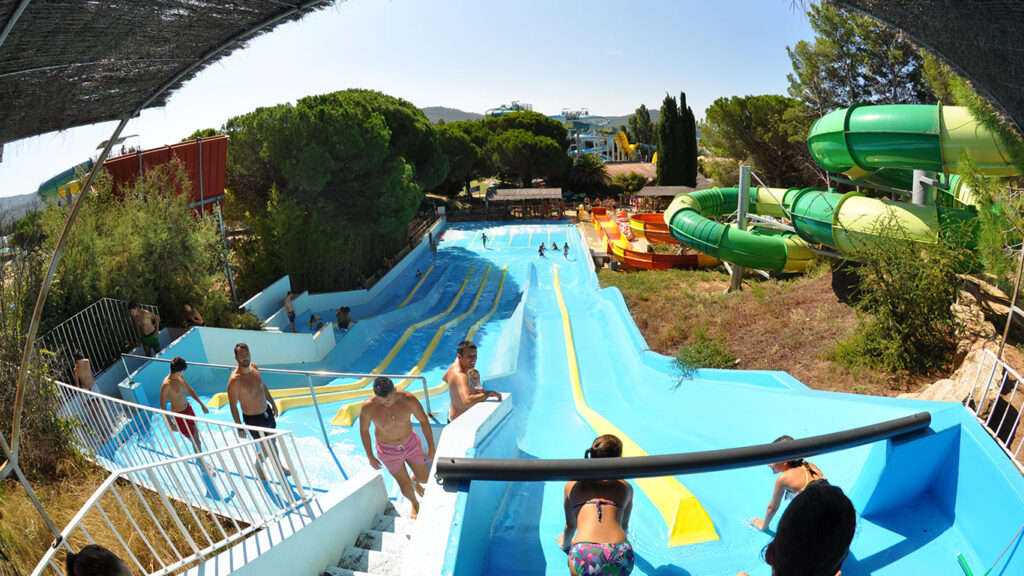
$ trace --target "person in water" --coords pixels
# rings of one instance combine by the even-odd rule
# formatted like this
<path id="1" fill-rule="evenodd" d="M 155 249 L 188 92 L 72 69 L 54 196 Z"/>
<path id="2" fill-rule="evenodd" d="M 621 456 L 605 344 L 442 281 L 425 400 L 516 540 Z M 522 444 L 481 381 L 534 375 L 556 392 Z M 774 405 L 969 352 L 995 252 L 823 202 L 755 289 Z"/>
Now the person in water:
<path id="1" fill-rule="evenodd" d="M 542 242 L 540 246 L 539 247 L 538 252 L 540 257 L 544 257 L 546 248 L 544 243 Z"/>
<path id="2" fill-rule="evenodd" d="M 774 538 L 763 551 L 763 558 L 771 567 L 772 576 L 839 576 L 856 530 L 856 512 L 851 502 L 841 489 L 826 482 L 812 482 L 790 503 L 781 518 Z M 746 572 L 740 572 L 736 576 L 748 576 Z"/>
<path id="3" fill-rule="evenodd" d="M 560 537 L 556 537 L 563 551 L 567 553 L 570 573 L 574 576 L 592 576 L 604 574 L 630 575 L 634 566 L 634 553 L 626 535 L 633 504 L 633 487 L 623 479 L 573 481 L 567 482 L 564 492 L 564 506 L 566 525 Z M 622 456 L 622 441 L 615 436 L 608 434 L 596 438 L 585 454 L 585 458 L 617 458 Z"/>
<path id="4" fill-rule="evenodd" d="M 751 520 L 751 524 L 759 530 L 767 530 L 783 499 L 788 499 L 800 494 L 804 490 L 813 483 L 820 482 L 827 483 L 825 477 L 819 468 L 813 464 L 802 459 L 795 459 L 787 461 L 769 464 L 774 474 L 780 475 L 776 481 L 773 494 L 763 519 L 757 518 Z M 792 441 L 792 436 L 784 435 L 776 439 L 773 443 Z"/>

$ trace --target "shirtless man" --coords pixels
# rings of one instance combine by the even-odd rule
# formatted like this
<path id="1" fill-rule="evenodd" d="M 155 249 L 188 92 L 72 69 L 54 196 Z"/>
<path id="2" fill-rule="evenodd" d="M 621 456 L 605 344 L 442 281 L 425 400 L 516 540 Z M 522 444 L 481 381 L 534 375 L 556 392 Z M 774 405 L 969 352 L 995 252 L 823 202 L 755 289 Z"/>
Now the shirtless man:
<path id="1" fill-rule="evenodd" d="M 73 372 L 76 386 L 85 390 L 96 391 L 96 383 L 89 359 L 85 358 L 83 353 L 79 350 L 73 351 L 73 357 L 75 361 Z M 85 397 L 83 402 L 87 407 L 93 418 L 97 424 L 102 426 L 102 422 L 97 411 L 97 405 L 100 403 L 98 398 L 94 397 Z"/>
<path id="2" fill-rule="evenodd" d="M 170 405 L 169 411 L 186 416 L 195 417 L 195 414 L 187 399 L 186 394 L 192 397 L 202 408 L 204 413 L 209 413 L 208 409 L 188 383 L 184 377 L 187 364 L 185 360 L 177 356 L 172 359 L 170 366 L 170 373 L 163 381 L 160 392 L 160 409 L 167 409 L 168 401 Z M 169 429 L 177 431 L 191 441 L 196 453 L 202 452 L 201 443 L 196 424 L 193 420 L 165 415 Z"/>
<path id="3" fill-rule="evenodd" d="M 371 467 L 378 471 L 383 464 L 396 480 L 403 494 L 412 504 L 411 516 L 414 520 L 418 516 L 419 505 L 416 495 L 423 496 L 424 490 L 421 484 L 427 481 L 431 462 L 435 454 L 435 446 L 429 421 L 418 399 L 412 394 L 403 390 L 396 390 L 391 380 L 383 376 L 378 376 L 373 383 L 374 395 L 363 403 L 359 418 L 362 443 Z M 413 429 L 409 416 L 415 416 L 420 424 L 429 449 L 425 457 L 420 439 Z M 370 443 L 369 430 L 371 421 L 375 426 L 374 432 L 379 460 L 373 456 Z M 415 483 L 406 470 L 406 461 L 414 473 Z"/>
<path id="4" fill-rule="evenodd" d="M 291 331 L 295 333 L 295 313 L 292 301 L 296 298 L 291 291 L 288 291 L 285 298 L 281 303 L 284 307 L 290 323 Z"/>
<path id="5" fill-rule="evenodd" d="M 494 390 L 489 391 L 480 386 L 470 382 L 470 371 L 474 369 L 477 358 L 477 347 L 472 341 L 463 341 L 457 347 L 457 357 L 442 378 L 448 385 L 450 397 L 449 423 L 455 419 L 475 404 L 492 397 L 502 400 L 501 394 Z"/>
<path id="6" fill-rule="evenodd" d="M 199 327 L 205 326 L 205 323 L 201 315 L 198 310 L 191 306 L 189 302 L 184 302 L 184 308 L 186 315 L 186 320 L 188 324 Z"/>
<path id="7" fill-rule="evenodd" d="M 263 381 L 257 366 L 251 363 L 250 351 L 246 343 L 240 343 L 235 346 L 234 352 L 238 367 L 231 373 L 227 388 L 228 399 L 232 417 L 235 423 L 266 428 L 276 429 L 276 418 L 278 408 L 274 399 Z M 275 458 L 286 475 L 291 473 L 279 460 L 276 445 L 272 444 Z M 268 455 L 261 449 L 258 462 L 258 471 L 262 471 L 260 464 Z M 252 438 L 257 440 L 263 437 L 264 433 L 257 431 L 250 431 Z M 245 438 L 245 430 L 238 429 L 239 438 Z M 242 414 L 240 422 L 238 406 L 240 405 Z"/>
<path id="8" fill-rule="evenodd" d="M 89 359 L 85 358 L 83 353 L 79 350 L 74 350 L 73 357 L 75 362 L 73 372 L 76 386 L 86 390 L 93 390 L 95 385 L 95 380 Z"/>
<path id="9" fill-rule="evenodd" d="M 147 310 L 140 308 L 136 303 L 131 302 L 128 307 L 130 315 L 146 356 L 152 356 L 152 351 L 160 353 L 159 332 L 159 316 Z"/>

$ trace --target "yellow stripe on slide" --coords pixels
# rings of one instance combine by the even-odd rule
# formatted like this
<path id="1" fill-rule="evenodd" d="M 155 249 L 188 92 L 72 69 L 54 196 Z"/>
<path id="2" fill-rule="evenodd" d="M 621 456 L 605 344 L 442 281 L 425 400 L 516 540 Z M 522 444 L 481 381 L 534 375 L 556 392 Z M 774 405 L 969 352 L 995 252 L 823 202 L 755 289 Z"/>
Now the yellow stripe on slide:
<path id="1" fill-rule="evenodd" d="M 655 505 L 669 528 L 668 546 L 672 547 L 719 539 L 709 516 L 697 499 L 677 478 L 670 477 L 644 478 L 634 480 Z M 648 456 L 642 448 L 605 418 L 587 405 L 583 396 L 581 381 L 570 321 L 561 290 L 557 264 L 554 268 L 554 288 L 561 313 L 574 403 L 577 411 L 598 435 L 613 434 L 623 442 L 623 457 Z"/>
<path id="2" fill-rule="evenodd" d="M 445 310 L 431 317 L 411 325 L 407 328 L 385 357 L 370 373 L 375 374 L 380 374 L 389 366 L 406 342 L 418 329 L 428 326 L 450 314 L 456 306 L 465 290 L 475 267 L 470 268 L 459 290 Z M 349 384 L 333 385 L 324 387 L 317 391 L 317 402 L 329 402 L 348 399 L 354 396 L 345 392 L 353 392 L 370 384 L 373 379 L 368 377 Z M 283 413 L 289 408 L 312 405 L 312 396 L 308 394 L 283 398 L 278 401 L 279 413 Z"/>
<path id="3" fill-rule="evenodd" d="M 337 413 L 332 421 L 332 425 L 351 426 L 357 417 L 365 399 L 346 404 Z M 475 323 L 467 333 L 465 340 L 472 341 L 478 329 L 490 319 L 497 310 L 503 290 L 503 286 L 507 271 L 507 265 L 503 270 L 495 298 L 490 311 Z M 448 384 L 442 380 L 440 384 L 429 389 L 428 393 L 432 396 L 448 390 Z M 396 388 L 406 388 L 412 381 L 405 378 Z M 424 395 L 422 388 L 412 392 L 416 397 L 422 399 Z M 424 366 L 427 360 L 421 359 L 417 366 Z M 414 374 L 420 374 L 417 370 Z"/>
<path id="4" fill-rule="evenodd" d="M 417 292 L 421 286 L 433 270 L 435 265 L 431 265 L 426 272 L 422 275 L 420 280 L 417 283 L 412 290 L 407 296 L 395 309 L 399 309 L 405 306 L 412 298 Z"/>
<path id="5" fill-rule="evenodd" d="M 386 356 L 370 373 L 377 374 L 383 372 L 415 331 L 431 324 L 441 319 L 452 311 L 457 304 L 467 285 L 473 271 L 471 267 L 460 289 L 451 302 L 446 310 L 432 317 L 416 323 L 408 327 Z M 342 400 L 355 397 L 347 393 L 364 387 L 371 382 L 373 378 L 362 378 L 352 383 L 317 387 L 317 400 L 321 402 L 328 402 Z M 305 393 L 278 399 L 277 403 L 281 414 L 291 408 L 312 405 L 312 399 L 307 388 L 288 389 Z"/>

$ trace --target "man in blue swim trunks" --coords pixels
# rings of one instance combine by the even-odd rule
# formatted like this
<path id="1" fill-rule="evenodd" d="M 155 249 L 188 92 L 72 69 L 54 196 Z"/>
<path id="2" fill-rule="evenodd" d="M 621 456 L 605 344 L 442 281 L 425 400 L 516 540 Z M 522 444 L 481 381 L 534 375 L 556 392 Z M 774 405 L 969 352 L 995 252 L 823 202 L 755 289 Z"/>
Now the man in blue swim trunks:
<path id="1" fill-rule="evenodd" d="M 274 399 L 264 382 L 256 365 L 251 363 L 250 351 L 246 343 L 238 343 L 234 350 L 238 367 L 231 373 L 227 388 L 228 399 L 232 417 L 235 423 L 265 428 L 276 429 L 276 418 L 278 408 Z M 280 461 L 276 445 L 271 444 L 277 463 L 286 475 L 291 473 Z M 261 450 L 257 464 L 257 470 L 263 470 L 260 465 L 267 457 L 265 450 Z M 257 430 L 249 430 L 251 437 L 257 440 L 263 437 L 265 433 Z M 239 438 L 245 438 L 245 430 L 238 429 Z M 240 405 L 242 415 L 240 421 L 238 409 Z"/>

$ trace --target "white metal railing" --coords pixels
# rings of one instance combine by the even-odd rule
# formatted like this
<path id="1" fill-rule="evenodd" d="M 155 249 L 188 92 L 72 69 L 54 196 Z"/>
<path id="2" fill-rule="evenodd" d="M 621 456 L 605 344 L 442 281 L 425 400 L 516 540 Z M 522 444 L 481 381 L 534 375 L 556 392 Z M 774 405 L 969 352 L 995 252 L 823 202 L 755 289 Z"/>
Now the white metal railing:
<path id="1" fill-rule="evenodd" d="M 1018 391 L 1021 387 L 1021 375 L 1000 359 L 992 351 L 985 349 L 973 384 L 970 396 L 965 400 L 966 407 L 977 417 L 1020 470 L 1024 473 L 1024 463 L 1020 458 L 1024 441 L 1016 437 L 1022 418 L 1021 403 L 1017 398 Z"/>
<path id="2" fill-rule="evenodd" d="M 73 382 L 72 370 L 74 365 L 72 354 L 74 350 L 80 350 L 90 361 L 94 372 L 99 373 L 117 361 L 121 353 L 133 350 L 138 343 L 139 339 L 129 314 L 127 301 L 110 298 L 102 298 L 69 318 L 45 334 L 35 340 L 36 349 L 47 349 L 55 354 L 56 366 L 65 380 Z M 158 307 L 140 303 L 139 308 L 158 314 Z"/>
<path id="3" fill-rule="evenodd" d="M 194 417 L 142 406 L 57 382 L 59 416 L 75 423 L 74 435 L 83 452 L 114 470 L 60 534 L 60 538 L 38 563 L 32 576 L 47 573 L 63 574 L 63 563 L 54 559 L 60 551 L 76 550 L 101 538 L 104 545 L 144 574 L 167 574 L 210 556 L 289 513 L 309 504 L 315 492 L 292 433 Z M 175 428 L 192 427 L 201 451 L 179 430 L 171 429 L 173 420 Z M 138 487 L 153 491 L 148 499 Z M 117 528 L 113 519 L 123 519 Z M 116 540 L 120 550 L 110 544 Z"/>
<path id="4" fill-rule="evenodd" d="M 352 373 L 347 373 L 324 371 L 309 371 L 268 368 L 262 367 L 258 369 L 262 373 L 272 373 L 302 376 L 309 391 L 309 396 L 316 412 L 324 443 L 343 478 L 347 480 L 348 476 L 334 452 L 332 443 L 326 428 L 317 395 L 316 387 L 313 383 L 313 377 L 324 378 L 371 379 L 381 376 L 389 377 L 394 380 L 419 380 L 424 394 L 425 411 L 427 415 L 437 421 L 435 415 L 431 412 L 429 392 L 426 378 L 417 374 Z M 238 366 L 230 365 L 189 361 L 188 365 L 233 370 Z M 173 360 L 162 358 L 152 358 L 131 354 L 121 354 L 122 358 L 133 358 L 168 363 Z M 132 375 L 125 364 L 125 370 L 131 379 Z"/>

